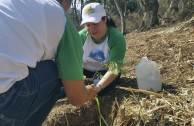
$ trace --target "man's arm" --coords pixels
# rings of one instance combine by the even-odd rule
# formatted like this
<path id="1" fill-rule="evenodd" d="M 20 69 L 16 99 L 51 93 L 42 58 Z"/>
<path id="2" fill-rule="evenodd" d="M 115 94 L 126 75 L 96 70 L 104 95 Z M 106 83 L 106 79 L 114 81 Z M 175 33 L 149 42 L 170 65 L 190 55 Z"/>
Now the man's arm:
<path id="1" fill-rule="evenodd" d="M 88 86 L 84 86 L 83 67 L 82 69 L 83 63 L 82 57 L 83 55 L 83 51 L 81 38 L 79 35 L 77 30 L 71 21 L 68 15 L 65 16 L 67 21 L 65 26 L 65 30 L 58 47 L 56 59 L 57 64 L 58 68 L 59 78 L 61 78 L 64 88 L 65 92 L 70 103 L 77 106 L 77 105 L 81 105 L 88 101 L 93 100 L 97 93 L 96 87 L 92 85 Z"/>
<path id="2" fill-rule="evenodd" d="M 97 89 L 94 85 L 90 85 L 86 86 L 84 85 L 84 81 L 82 80 L 64 80 L 62 81 L 64 88 L 64 89 L 66 93 L 67 97 L 71 104 L 76 106 L 84 104 L 85 102 L 90 101 L 95 98 L 95 97 L 97 93 Z"/>

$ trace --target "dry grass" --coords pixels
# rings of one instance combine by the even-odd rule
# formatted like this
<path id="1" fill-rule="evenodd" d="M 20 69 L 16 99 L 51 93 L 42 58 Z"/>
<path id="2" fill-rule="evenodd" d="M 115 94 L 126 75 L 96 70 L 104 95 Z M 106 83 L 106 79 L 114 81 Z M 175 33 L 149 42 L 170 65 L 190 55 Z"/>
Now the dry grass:
<path id="1" fill-rule="evenodd" d="M 119 86 L 120 86 L 111 91 L 105 96 L 99 98 L 100 106 L 102 115 L 110 126 L 139 126 L 143 125 L 148 126 L 178 126 L 176 125 L 194 126 L 194 74 L 192 62 L 194 59 L 194 16 L 191 20 L 174 25 L 167 28 L 159 28 L 144 32 L 133 32 L 126 35 L 127 49 L 125 60 L 125 65 L 123 68 L 123 72 L 122 79 Z M 95 100 L 80 107 L 71 106 L 66 99 L 61 99 L 56 105 L 48 117 L 43 126 L 99 126 L 99 117 L 98 108 Z M 146 56 L 157 63 L 160 69 L 163 86 L 163 91 L 157 93 L 149 92 L 145 92 L 137 89 L 137 84 L 135 74 L 135 67 L 143 56 Z"/>

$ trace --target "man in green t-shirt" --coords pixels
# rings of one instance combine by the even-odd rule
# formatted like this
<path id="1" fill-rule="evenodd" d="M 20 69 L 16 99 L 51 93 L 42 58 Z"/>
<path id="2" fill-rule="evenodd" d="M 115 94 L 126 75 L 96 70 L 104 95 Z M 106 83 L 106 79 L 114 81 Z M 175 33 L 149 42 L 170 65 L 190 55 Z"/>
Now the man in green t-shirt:
<path id="1" fill-rule="evenodd" d="M 97 93 L 97 89 L 92 85 L 85 86 L 83 81 L 82 60 L 83 49 L 82 48 L 81 39 L 76 29 L 58 2 L 53 0 L 1 0 L 0 5 L 0 126 L 41 126 L 43 122 L 56 102 L 59 98 L 61 91 L 61 87 L 64 87 L 65 93 L 69 101 L 74 105 L 81 105 L 88 101 L 93 100 Z"/>

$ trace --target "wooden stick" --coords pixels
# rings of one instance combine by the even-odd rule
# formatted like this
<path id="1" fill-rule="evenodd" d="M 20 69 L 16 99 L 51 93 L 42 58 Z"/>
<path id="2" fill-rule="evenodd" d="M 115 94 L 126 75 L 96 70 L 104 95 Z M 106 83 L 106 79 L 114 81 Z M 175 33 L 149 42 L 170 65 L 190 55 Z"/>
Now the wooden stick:
<path id="1" fill-rule="evenodd" d="M 161 93 L 157 93 L 150 91 L 139 89 L 130 88 L 117 86 L 118 89 L 123 89 L 124 90 L 136 92 L 140 92 L 145 94 L 152 95 L 159 97 L 163 95 Z"/>

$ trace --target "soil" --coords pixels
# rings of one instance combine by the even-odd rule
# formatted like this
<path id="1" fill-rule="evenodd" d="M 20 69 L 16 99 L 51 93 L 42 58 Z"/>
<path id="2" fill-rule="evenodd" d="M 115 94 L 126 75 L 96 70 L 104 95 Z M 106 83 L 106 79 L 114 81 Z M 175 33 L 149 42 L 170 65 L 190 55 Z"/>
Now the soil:
<path id="1" fill-rule="evenodd" d="M 143 32 L 136 31 L 129 33 L 125 36 L 127 45 L 127 49 L 123 71 L 119 85 L 114 89 L 110 91 L 104 96 L 100 97 L 96 100 L 89 102 L 82 106 L 78 107 L 72 106 L 65 98 L 58 101 L 47 118 L 43 125 L 44 126 L 108 126 L 136 126 L 146 125 L 150 126 L 157 125 L 171 126 L 178 125 L 194 125 L 194 90 L 193 92 L 194 86 L 194 17 L 190 19 L 190 20 L 166 27 L 162 27 Z M 138 89 L 135 73 L 135 67 L 145 55 L 151 60 L 156 62 L 160 70 L 162 82 L 162 91 L 158 92 L 145 92 Z M 96 101 L 100 101 L 98 106 Z"/>

